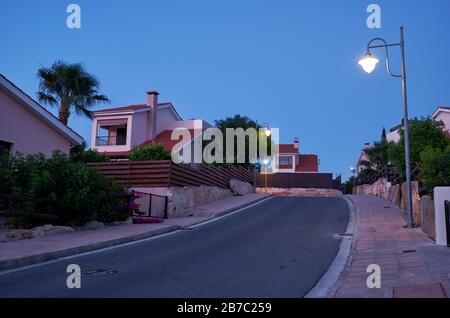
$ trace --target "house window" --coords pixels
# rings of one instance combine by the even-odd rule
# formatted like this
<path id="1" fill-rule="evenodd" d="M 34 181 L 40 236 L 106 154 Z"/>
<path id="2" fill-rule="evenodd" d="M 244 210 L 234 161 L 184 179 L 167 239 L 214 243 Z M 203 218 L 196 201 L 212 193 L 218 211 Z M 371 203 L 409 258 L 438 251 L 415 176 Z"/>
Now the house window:
<path id="1" fill-rule="evenodd" d="M 11 149 L 12 143 L 11 143 L 4 141 L 0 140 L 0 155 L 5 153 L 8 154 L 10 153 Z"/>
<path id="2" fill-rule="evenodd" d="M 292 166 L 293 162 L 292 157 L 290 156 L 280 156 L 279 159 L 279 165 L 282 166 Z"/>

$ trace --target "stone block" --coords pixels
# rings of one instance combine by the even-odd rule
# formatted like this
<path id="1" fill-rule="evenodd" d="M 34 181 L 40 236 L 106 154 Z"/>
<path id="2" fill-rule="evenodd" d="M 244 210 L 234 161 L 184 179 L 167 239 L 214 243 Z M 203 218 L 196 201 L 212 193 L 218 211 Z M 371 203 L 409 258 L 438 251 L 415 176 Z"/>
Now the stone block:
<path id="1" fill-rule="evenodd" d="M 421 223 L 422 231 L 428 235 L 431 238 L 435 240 L 436 236 L 435 219 L 434 202 L 432 198 L 429 196 L 422 196 L 421 199 Z"/>
<path id="2" fill-rule="evenodd" d="M 237 179 L 231 179 L 230 182 L 230 188 L 234 195 L 236 195 L 240 196 L 248 194 L 254 192 L 253 184 L 252 186 L 250 183 L 241 181 Z"/>

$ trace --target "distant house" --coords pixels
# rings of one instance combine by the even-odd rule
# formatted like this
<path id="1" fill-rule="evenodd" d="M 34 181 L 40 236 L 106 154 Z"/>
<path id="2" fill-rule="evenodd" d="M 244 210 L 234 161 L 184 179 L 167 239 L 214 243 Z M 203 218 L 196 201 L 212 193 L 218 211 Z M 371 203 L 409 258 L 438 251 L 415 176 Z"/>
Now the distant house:
<path id="1" fill-rule="evenodd" d="M 145 104 L 132 105 L 100 110 L 94 112 L 93 117 L 91 141 L 91 148 L 111 157 L 112 158 L 126 158 L 134 147 L 142 147 L 154 143 L 162 143 L 167 151 L 172 151 L 173 146 L 179 142 L 171 139 L 173 129 L 180 128 L 188 129 L 192 137 L 191 141 L 198 137 L 200 137 L 205 129 L 212 126 L 203 120 L 183 120 L 174 107 L 170 102 L 158 103 L 158 97 L 159 93 L 155 91 L 149 91 L 147 94 L 147 100 Z"/>
<path id="2" fill-rule="evenodd" d="M 444 125 L 443 126 L 443 130 L 449 137 L 450 135 L 450 107 L 439 106 L 433 113 L 430 118 L 436 121 L 442 121 Z M 388 142 L 397 142 L 400 140 L 400 136 L 399 132 L 400 130 L 403 126 L 403 119 L 402 122 L 399 124 L 391 128 L 388 134 L 387 133 L 387 138 Z"/>
<path id="3" fill-rule="evenodd" d="M 437 121 L 440 121 L 444 124 L 443 129 L 445 133 L 449 136 L 450 136 L 450 107 L 446 107 L 440 106 L 442 107 L 438 107 L 432 115 L 431 118 Z"/>
<path id="4" fill-rule="evenodd" d="M 370 158 L 365 151 L 365 150 L 369 149 L 371 144 L 369 143 L 365 143 L 363 149 L 361 149 L 360 155 L 357 162 L 357 172 L 358 174 L 362 172 L 363 170 L 367 168 L 367 164 L 370 162 Z"/>
<path id="5" fill-rule="evenodd" d="M 70 150 L 71 146 L 81 144 L 83 140 L 78 134 L 63 124 L 53 115 L 0 73 L 0 152 L 14 153 L 19 152 L 25 155 L 30 154 L 42 153 L 49 157 L 55 149 L 64 153 L 68 154 Z"/>
<path id="6" fill-rule="evenodd" d="M 279 144 L 279 153 L 277 161 L 278 167 L 277 165 L 278 173 L 318 173 L 319 160 L 317 155 L 313 154 L 300 154 L 299 141 L 297 137 L 292 144 Z"/>

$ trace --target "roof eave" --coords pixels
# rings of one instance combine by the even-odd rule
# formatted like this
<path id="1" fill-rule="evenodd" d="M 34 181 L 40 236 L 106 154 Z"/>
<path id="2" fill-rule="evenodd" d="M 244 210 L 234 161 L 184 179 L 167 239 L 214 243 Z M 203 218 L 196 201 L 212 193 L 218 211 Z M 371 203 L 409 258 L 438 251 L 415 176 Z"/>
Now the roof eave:
<path id="1" fill-rule="evenodd" d="M 0 73 L 0 87 L 3 87 L 10 95 L 12 97 L 21 104 L 26 107 L 38 117 L 45 122 L 55 130 L 61 134 L 67 139 L 74 145 L 80 144 L 83 142 L 83 138 L 74 131 L 62 123 L 51 113 L 38 103 L 32 98 L 4 76 Z"/>

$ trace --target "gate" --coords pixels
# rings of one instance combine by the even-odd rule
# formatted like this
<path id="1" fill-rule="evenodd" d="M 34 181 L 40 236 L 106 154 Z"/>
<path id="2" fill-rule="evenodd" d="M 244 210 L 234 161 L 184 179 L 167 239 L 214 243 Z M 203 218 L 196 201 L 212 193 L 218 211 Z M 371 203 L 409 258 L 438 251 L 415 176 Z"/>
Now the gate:
<path id="1" fill-rule="evenodd" d="M 168 218 L 168 197 L 166 196 L 158 195 L 150 193 L 146 193 L 139 191 L 132 190 L 131 193 L 133 200 L 133 205 L 132 209 L 134 215 L 161 218 Z"/>

